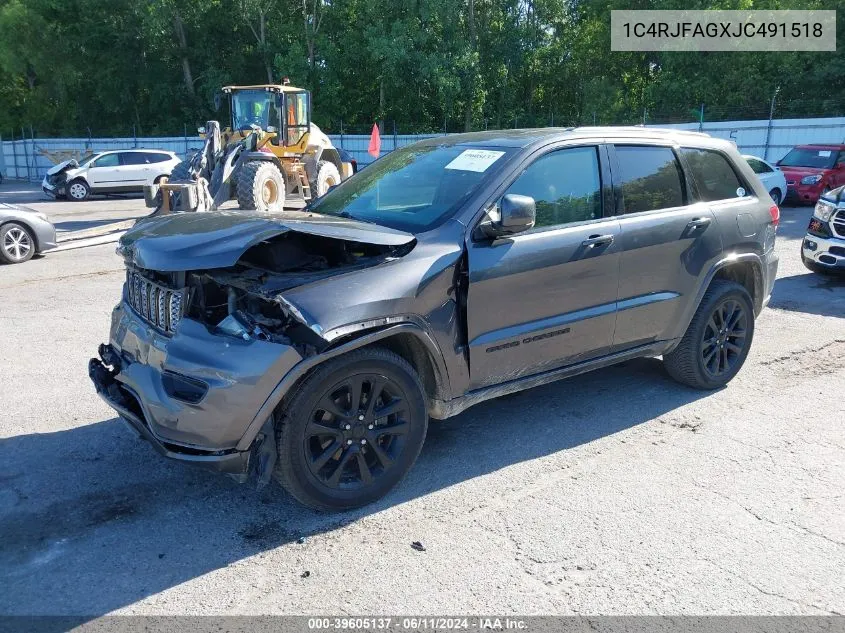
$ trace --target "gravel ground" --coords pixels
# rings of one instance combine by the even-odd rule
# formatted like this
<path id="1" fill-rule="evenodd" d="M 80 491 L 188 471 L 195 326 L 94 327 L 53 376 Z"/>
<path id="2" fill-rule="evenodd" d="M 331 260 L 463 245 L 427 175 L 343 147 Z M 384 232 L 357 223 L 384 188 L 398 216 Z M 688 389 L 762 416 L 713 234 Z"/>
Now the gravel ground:
<path id="1" fill-rule="evenodd" d="M 93 393 L 85 363 L 107 337 L 109 312 L 120 291 L 123 273 L 112 244 L 53 254 L 19 266 L 0 268 L 0 614 L 319 614 L 323 613 L 672 614 L 845 614 L 845 515 L 842 496 L 845 489 L 845 318 L 845 283 L 808 273 L 797 255 L 810 208 L 785 208 L 778 247 L 782 261 L 772 303 L 758 321 L 753 349 L 743 371 L 726 389 L 713 393 L 694 392 L 668 380 L 658 359 L 639 360 L 480 405 L 445 423 L 433 423 L 419 462 L 399 488 L 375 506 L 338 516 L 306 511 L 273 486 L 260 492 L 220 476 L 166 461 L 128 431 Z M 120 213 L 138 211 L 142 203 L 134 199 Z"/>

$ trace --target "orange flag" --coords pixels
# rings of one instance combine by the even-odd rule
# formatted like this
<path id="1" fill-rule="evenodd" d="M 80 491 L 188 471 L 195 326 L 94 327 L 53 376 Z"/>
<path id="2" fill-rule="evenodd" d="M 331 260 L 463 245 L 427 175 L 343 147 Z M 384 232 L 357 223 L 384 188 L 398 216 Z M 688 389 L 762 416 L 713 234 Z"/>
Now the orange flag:
<path id="1" fill-rule="evenodd" d="M 379 158 L 381 144 L 379 130 L 377 124 L 374 123 L 372 130 L 368 149 L 368 153 L 375 158 Z"/>

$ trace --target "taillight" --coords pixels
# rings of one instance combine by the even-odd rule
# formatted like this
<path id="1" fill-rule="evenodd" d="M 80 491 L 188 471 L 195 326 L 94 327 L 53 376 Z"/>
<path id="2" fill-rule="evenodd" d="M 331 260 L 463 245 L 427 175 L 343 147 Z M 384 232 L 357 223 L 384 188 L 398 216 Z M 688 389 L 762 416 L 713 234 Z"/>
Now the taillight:
<path id="1" fill-rule="evenodd" d="M 780 216 L 780 211 L 778 205 L 772 204 L 769 210 L 771 216 L 772 222 L 776 228 L 779 224 Z"/>

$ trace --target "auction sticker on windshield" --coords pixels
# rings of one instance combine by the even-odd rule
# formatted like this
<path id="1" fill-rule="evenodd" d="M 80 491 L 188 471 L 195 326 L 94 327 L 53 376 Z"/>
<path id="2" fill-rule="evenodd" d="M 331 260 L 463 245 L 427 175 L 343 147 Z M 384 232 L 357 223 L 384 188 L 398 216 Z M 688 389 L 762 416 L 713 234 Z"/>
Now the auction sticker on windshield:
<path id="1" fill-rule="evenodd" d="M 465 150 L 458 156 L 445 166 L 446 169 L 480 172 L 484 172 L 499 158 L 505 153 L 502 151 L 480 150 Z"/>

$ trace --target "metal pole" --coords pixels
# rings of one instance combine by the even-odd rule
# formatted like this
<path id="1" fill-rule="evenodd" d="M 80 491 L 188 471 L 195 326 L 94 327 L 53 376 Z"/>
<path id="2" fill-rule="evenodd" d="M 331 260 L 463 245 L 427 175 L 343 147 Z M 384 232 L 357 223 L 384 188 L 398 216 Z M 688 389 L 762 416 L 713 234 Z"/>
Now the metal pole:
<path id="1" fill-rule="evenodd" d="M 187 124 L 183 122 L 183 132 L 185 149 L 184 150 L 184 159 L 187 160 L 188 158 L 188 154 L 189 150 L 188 145 L 187 128 Z"/>
<path id="2" fill-rule="evenodd" d="M 33 172 L 36 179 L 38 178 L 37 163 L 37 159 L 36 150 L 34 142 L 34 133 L 32 125 L 30 125 L 30 132 L 31 146 L 32 158 Z"/>
<path id="3" fill-rule="evenodd" d="M 136 125 L 134 123 L 132 127 L 133 137 L 133 142 L 134 148 L 137 148 L 138 146 L 136 129 Z"/>
<path id="4" fill-rule="evenodd" d="M 779 91 L 780 87 L 778 86 L 775 90 L 771 100 L 770 111 L 767 128 L 765 145 L 764 152 L 764 160 L 768 160 L 768 154 L 771 136 L 771 132 L 773 123 L 773 116 L 775 104 L 776 97 Z"/>
<path id="5" fill-rule="evenodd" d="M 19 177 L 18 167 L 17 148 L 16 140 L 14 138 L 14 129 L 12 132 L 13 163 L 15 174 L 14 178 L 18 179 Z"/>
<path id="6" fill-rule="evenodd" d="M 396 123 L 394 118 L 393 123 L 393 150 L 397 149 L 397 138 Z"/>
<path id="7" fill-rule="evenodd" d="M 703 102 L 700 106 L 699 130 L 699 132 L 702 132 L 703 130 L 704 117 L 705 105 Z"/>
<path id="8" fill-rule="evenodd" d="M 24 142 L 23 150 L 26 167 L 27 173 L 26 178 L 28 182 L 30 179 L 30 173 L 29 158 L 27 154 L 26 140 L 25 133 L 23 125 L 21 128 L 22 136 L 23 144 Z"/>
<path id="9" fill-rule="evenodd" d="M 340 123 L 340 140 L 341 148 L 345 149 L 344 142 L 344 132 L 343 121 L 341 118 Z"/>

